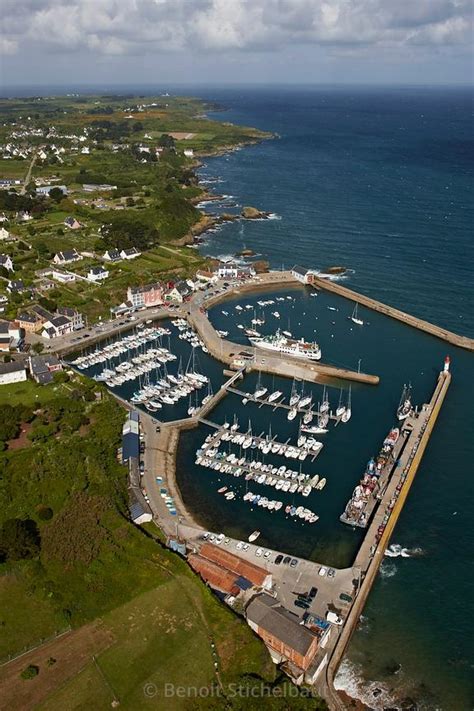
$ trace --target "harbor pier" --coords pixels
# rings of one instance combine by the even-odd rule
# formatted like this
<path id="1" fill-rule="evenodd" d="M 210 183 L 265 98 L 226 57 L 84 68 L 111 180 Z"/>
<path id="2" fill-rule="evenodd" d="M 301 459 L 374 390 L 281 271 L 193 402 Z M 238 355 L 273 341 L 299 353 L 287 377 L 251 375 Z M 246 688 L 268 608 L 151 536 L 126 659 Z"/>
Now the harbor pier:
<path id="1" fill-rule="evenodd" d="M 359 572 L 361 583 L 355 599 L 327 665 L 326 677 L 319 688 L 331 708 L 343 711 L 345 707 L 334 688 L 334 680 L 338 669 L 366 602 L 404 505 L 432 433 L 451 381 L 451 373 L 445 369 L 440 374 L 430 402 L 423 406 L 417 417 L 418 418 L 403 452 L 399 467 L 395 470 L 370 524 L 367 533 L 354 562 L 353 568 Z M 386 524 L 383 523 L 390 503 L 399 487 L 399 492 Z"/>
<path id="2" fill-rule="evenodd" d="M 466 336 L 460 335 L 389 305 L 350 289 L 326 278 L 315 277 L 311 285 L 315 288 L 334 293 L 361 305 L 384 314 L 401 322 L 461 348 L 474 351 L 474 339 Z"/>

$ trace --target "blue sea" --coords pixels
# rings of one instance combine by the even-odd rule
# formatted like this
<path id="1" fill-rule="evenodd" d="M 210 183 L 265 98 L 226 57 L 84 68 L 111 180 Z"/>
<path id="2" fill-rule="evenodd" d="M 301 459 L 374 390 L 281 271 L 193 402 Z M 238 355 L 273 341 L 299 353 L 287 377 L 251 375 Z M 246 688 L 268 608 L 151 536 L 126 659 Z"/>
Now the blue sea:
<path id="1" fill-rule="evenodd" d="M 230 255 L 247 246 L 278 267 L 299 263 L 317 269 L 340 264 L 352 270 L 343 284 L 462 334 L 474 336 L 473 94 L 471 89 L 395 88 L 358 88 L 204 89 L 193 93 L 221 103 L 227 110 L 211 114 L 216 119 L 251 125 L 276 134 L 275 139 L 206 161 L 200 172 L 211 188 L 236 206 L 251 205 L 275 214 L 273 220 L 230 224 L 208 237 L 202 249 L 208 255 Z M 321 513 L 322 533 L 294 532 L 293 539 L 276 527 L 268 534 L 267 545 L 281 541 L 317 556 L 319 546 L 329 545 L 333 555 L 342 559 L 358 541 L 336 519 L 342 503 L 349 495 L 358 472 L 391 422 L 401 384 L 411 378 L 417 403 L 428 397 L 446 352 L 452 357 L 453 383 L 392 541 L 419 551 L 411 557 L 385 560 L 337 683 L 377 708 L 408 697 L 417 701 L 419 708 L 465 710 L 474 707 L 474 539 L 471 513 L 474 500 L 474 356 L 377 315 L 364 312 L 365 330 L 354 334 L 347 327 L 348 304 L 335 304 L 334 318 L 329 319 L 327 304 L 300 293 L 299 317 L 287 306 L 282 319 L 292 318 L 293 329 L 308 337 L 316 331 L 325 359 L 354 367 L 362 357 L 362 368 L 382 376 L 378 389 L 361 388 L 353 393 L 353 421 L 334 435 L 332 460 L 330 443 L 316 462 L 328 477 L 327 503 Z M 203 470 L 192 469 L 192 476 L 182 476 L 182 490 L 206 518 L 223 519 L 214 497 L 209 511 Z M 189 462 L 196 440 L 183 440 L 182 466 Z M 210 315 L 220 328 L 227 328 L 222 306 Z M 249 527 L 237 517 L 227 525 Z M 382 689 L 382 696 L 373 697 L 374 688 Z M 245 429 L 250 411 L 241 417 Z M 331 471 L 340 483 L 332 485 Z"/>

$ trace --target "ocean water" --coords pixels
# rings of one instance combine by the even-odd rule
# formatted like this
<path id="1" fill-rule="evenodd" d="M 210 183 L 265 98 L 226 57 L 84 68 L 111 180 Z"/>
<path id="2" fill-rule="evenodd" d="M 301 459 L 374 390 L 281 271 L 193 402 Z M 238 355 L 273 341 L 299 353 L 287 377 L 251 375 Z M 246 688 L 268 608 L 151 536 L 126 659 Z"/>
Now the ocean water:
<path id="1" fill-rule="evenodd" d="M 199 93 L 228 107 L 212 117 L 256 126 L 277 133 L 279 138 L 207 161 L 201 170 L 203 179 L 220 179 L 210 186 L 238 206 L 252 205 L 271 212 L 281 219 L 229 224 L 209 237 L 202 250 L 209 254 L 232 254 L 246 245 L 277 266 L 298 263 L 317 268 L 343 264 L 353 270 L 344 283 L 363 292 L 460 333 L 474 336 L 474 273 L 472 169 L 474 153 L 472 130 L 473 93 L 466 89 L 288 89 L 274 90 L 207 90 Z M 360 357 L 362 369 L 381 375 L 378 388 L 353 388 L 353 420 L 327 435 L 327 444 L 312 467 L 323 471 L 329 482 L 318 500 L 312 493 L 307 504 L 322 516 L 315 527 L 289 531 L 287 524 L 250 519 L 242 506 L 224 510 L 208 472 L 190 465 L 193 450 L 208 430 L 184 436 L 180 456 L 181 485 L 184 495 L 206 521 L 244 532 L 260 526 L 268 546 L 280 543 L 317 558 L 324 549 L 335 564 L 349 560 L 357 544 L 357 535 L 337 520 L 361 468 L 391 424 L 402 383 L 411 379 L 416 403 L 428 397 L 445 354 L 452 355 L 453 383 L 392 541 L 417 552 L 409 558 L 387 558 L 368 601 L 360 628 L 353 638 L 337 684 L 364 697 L 375 709 L 403 697 L 415 698 L 422 709 L 468 710 L 474 706 L 474 538 L 471 516 L 474 494 L 473 440 L 474 356 L 370 312 L 363 313 L 367 324 L 360 331 L 348 330 L 349 306 L 342 299 L 332 312 L 326 307 L 339 299 L 322 296 L 313 299 L 302 291 L 297 312 L 288 304 L 280 320 L 289 319 L 297 335 L 318 337 L 326 360 L 355 367 Z M 219 406 L 212 418 L 219 421 L 235 409 L 245 430 L 249 416 L 264 431 L 270 420 L 282 435 L 291 428 L 282 416 L 244 408 L 237 402 Z M 220 328 L 229 329 L 221 306 L 210 314 Z M 382 696 L 373 697 L 374 688 L 384 689 Z M 267 330 L 275 326 L 268 317 Z"/>

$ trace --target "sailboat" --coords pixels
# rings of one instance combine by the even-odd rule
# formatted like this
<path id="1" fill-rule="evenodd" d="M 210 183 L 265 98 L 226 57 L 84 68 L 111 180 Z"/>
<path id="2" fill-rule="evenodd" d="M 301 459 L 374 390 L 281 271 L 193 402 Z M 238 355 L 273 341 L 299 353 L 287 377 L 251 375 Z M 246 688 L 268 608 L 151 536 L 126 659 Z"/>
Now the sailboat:
<path id="1" fill-rule="evenodd" d="M 262 387 L 261 378 L 261 371 L 259 371 L 259 374 L 255 392 L 254 396 L 256 399 L 261 397 L 265 395 L 269 389 L 263 386 Z"/>
<path id="2" fill-rule="evenodd" d="M 347 404 L 343 413 L 341 417 L 342 422 L 348 422 L 351 417 L 351 385 L 349 388 L 348 399 Z"/>
<path id="3" fill-rule="evenodd" d="M 411 396 L 411 384 L 403 385 L 403 389 L 397 412 L 397 417 L 399 421 L 406 419 L 409 415 L 412 409 Z"/>
<path id="4" fill-rule="evenodd" d="M 356 303 L 351 317 L 350 317 L 353 322 L 358 325 L 364 325 L 364 324 L 363 320 L 359 319 L 358 316 L 358 304 Z"/>
<path id="5" fill-rule="evenodd" d="M 212 399 L 213 394 L 212 389 L 211 383 L 209 380 L 208 387 L 208 391 L 206 395 L 203 399 L 201 404 L 204 405 Z"/>
<path id="6" fill-rule="evenodd" d="M 294 378 L 289 402 L 290 407 L 292 407 L 297 404 L 300 400 L 300 395 L 297 390 L 296 386 L 296 382 Z"/>
<path id="7" fill-rule="evenodd" d="M 342 415 L 345 413 L 346 407 L 342 403 L 342 387 L 340 391 L 340 396 L 338 406 L 336 410 L 336 417 L 341 417 L 342 419 Z"/>
<path id="8" fill-rule="evenodd" d="M 328 412 L 330 407 L 330 404 L 328 399 L 327 390 L 326 386 L 324 386 L 323 391 L 322 401 L 320 409 L 320 412 L 323 413 Z"/>

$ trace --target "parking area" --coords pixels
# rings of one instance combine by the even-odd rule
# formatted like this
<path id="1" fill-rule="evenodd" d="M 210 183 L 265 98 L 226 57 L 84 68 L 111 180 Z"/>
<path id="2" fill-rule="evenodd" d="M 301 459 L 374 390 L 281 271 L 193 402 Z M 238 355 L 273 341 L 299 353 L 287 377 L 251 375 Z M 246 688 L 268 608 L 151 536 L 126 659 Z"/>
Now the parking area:
<path id="1" fill-rule="evenodd" d="M 194 541 L 198 545 L 206 541 L 213 543 L 271 572 L 273 579 L 273 591 L 282 605 L 293 613 L 301 617 L 307 612 L 326 619 L 327 612 L 334 611 L 344 620 L 352 602 L 353 582 L 358 577 L 354 568 L 334 569 L 294 556 L 290 556 L 258 545 L 258 541 L 251 543 L 226 537 L 222 534 L 205 533 L 183 526 L 183 531 L 189 542 Z"/>

